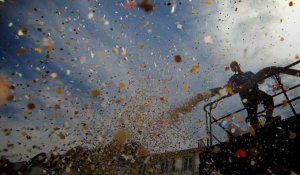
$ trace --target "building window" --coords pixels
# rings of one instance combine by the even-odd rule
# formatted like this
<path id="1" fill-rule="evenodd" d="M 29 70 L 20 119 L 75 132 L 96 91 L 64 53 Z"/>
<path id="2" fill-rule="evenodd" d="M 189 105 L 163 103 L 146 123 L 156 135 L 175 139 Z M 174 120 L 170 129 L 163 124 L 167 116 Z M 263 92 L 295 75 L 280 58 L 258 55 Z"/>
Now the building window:
<path id="1" fill-rule="evenodd" d="M 184 164 L 183 169 L 184 171 L 191 170 L 192 170 L 193 165 L 193 161 L 192 157 L 188 157 L 184 158 Z"/>

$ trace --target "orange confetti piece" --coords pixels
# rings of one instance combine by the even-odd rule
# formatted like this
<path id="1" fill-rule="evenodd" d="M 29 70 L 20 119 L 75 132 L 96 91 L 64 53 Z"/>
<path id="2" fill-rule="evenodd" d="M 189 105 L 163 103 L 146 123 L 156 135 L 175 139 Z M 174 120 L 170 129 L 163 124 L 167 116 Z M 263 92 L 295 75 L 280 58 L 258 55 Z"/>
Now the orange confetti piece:
<path id="1" fill-rule="evenodd" d="M 59 138 L 63 140 L 64 138 L 65 140 L 65 136 L 61 131 L 58 136 L 59 136 Z"/>
<path id="2" fill-rule="evenodd" d="M 56 92 L 56 94 L 60 95 L 62 93 L 62 89 L 61 88 L 57 88 L 55 92 Z"/>
<path id="3" fill-rule="evenodd" d="M 65 44 L 63 45 L 70 46 L 71 43 L 68 41 L 67 41 L 63 43 Z"/>
<path id="4" fill-rule="evenodd" d="M 144 44 L 142 44 L 138 46 L 138 50 L 142 50 L 140 51 L 144 50 L 145 47 Z"/>
<path id="5" fill-rule="evenodd" d="M 114 47 L 112 50 L 113 53 L 117 55 L 119 52 L 118 48 Z"/>
<path id="6" fill-rule="evenodd" d="M 96 89 L 92 89 L 90 93 L 91 96 L 93 97 L 97 97 L 102 93 L 100 91 Z"/>
<path id="7" fill-rule="evenodd" d="M 27 53 L 27 50 L 24 48 L 20 48 L 20 49 L 16 51 L 16 55 L 19 56 L 23 55 Z"/>
<path id="8" fill-rule="evenodd" d="M 180 55 L 175 55 L 174 60 L 177 64 L 178 63 L 181 62 L 182 58 Z"/>
<path id="9" fill-rule="evenodd" d="M 192 74 L 195 74 L 199 72 L 200 70 L 200 65 L 198 64 L 194 65 L 193 65 L 190 71 Z"/>
<path id="10" fill-rule="evenodd" d="M 207 0 L 205 3 L 206 5 L 211 6 L 212 4 L 212 0 Z"/>
<path id="11" fill-rule="evenodd" d="M 10 94 L 9 84 L 5 77 L 0 75 L 0 108 L 3 105 L 9 96 Z"/>
<path id="12" fill-rule="evenodd" d="M 282 103 L 282 105 L 281 106 L 285 108 L 288 107 L 289 104 L 287 100 L 283 100 Z"/>
<path id="13" fill-rule="evenodd" d="M 117 132 L 114 137 L 115 140 L 122 144 L 128 139 L 128 133 L 122 130 L 121 130 Z"/>
<path id="14" fill-rule="evenodd" d="M 35 104 L 33 103 L 29 103 L 28 105 L 27 103 L 27 108 L 30 110 L 32 110 L 36 108 Z"/>
<path id="15" fill-rule="evenodd" d="M 125 88 L 126 86 L 124 82 L 120 82 L 118 86 L 119 91 L 120 90 Z"/>
<path id="16" fill-rule="evenodd" d="M 51 40 L 47 38 L 44 38 L 43 41 L 43 45 L 46 49 L 48 52 L 52 52 L 54 49 L 54 42 Z"/>

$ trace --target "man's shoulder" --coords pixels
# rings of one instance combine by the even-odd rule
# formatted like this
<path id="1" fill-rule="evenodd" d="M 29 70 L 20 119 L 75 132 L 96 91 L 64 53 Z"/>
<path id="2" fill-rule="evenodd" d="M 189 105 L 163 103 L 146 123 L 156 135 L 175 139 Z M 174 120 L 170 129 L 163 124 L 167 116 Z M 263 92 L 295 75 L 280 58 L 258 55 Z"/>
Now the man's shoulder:
<path id="1" fill-rule="evenodd" d="M 233 80 L 237 79 L 238 74 L 237 76 L 237 74 L 233 74 L 229 79 L 229 81 L 235 81 Z"/>
<path id="2" fill-rule="evenodd" d="M 255 75 L 252 71 L 248 71 L 243 74 L 250 75 Z"/>

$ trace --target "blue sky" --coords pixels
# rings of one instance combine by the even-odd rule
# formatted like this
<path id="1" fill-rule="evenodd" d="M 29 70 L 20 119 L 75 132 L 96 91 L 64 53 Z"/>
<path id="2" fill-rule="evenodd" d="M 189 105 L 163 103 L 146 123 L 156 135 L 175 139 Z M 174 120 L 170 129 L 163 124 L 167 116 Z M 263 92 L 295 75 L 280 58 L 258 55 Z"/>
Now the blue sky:
<path id="1" fill-rule="evenodd" d="M 129 140 L 139 141 L 151 151 L 160 152 L 197 147 L 197 140 L 205 138 L 202 107 L 204 103 L 196 107 L 194 111 L 186 115 L 180 122 L 163 124 L 167 119 L 164 112 L 193 96 L 208 89 L 224 85 L 232 73 L 224 69 L 233 60 L 239 61 L 244 69 L 256 72 L 266 66 L 276 65 L 283 66 L 295 61 L 300 49 L 300 5 L 296 2 L 290 7 L 288 1 L 244 1 L 236 3 L 231 2 L 192 0 L 187 1 L 151 1 L 155 8 L 150 14 L 138 8 L 124 9 L 125 0 L 113 1 L 41 1 L 25 0 L 23 1 L 0 1 L 0 19 L 1 23 L 0 42 L 0 74 L 6 77 L 7 81 L 16 86 L 11 92 L 15 98 L 0 109 L 1 149 L 0 155 L 8 156 L 12 159 L 25 159 L 39 152 L 53 150 L 62 151 L 77 145 L 93 146 L 108 143 L 117 131 L 124 130 L 129 134 Z M 44 42 L 53 42 L 54 51 L 47 54 Z M 90 93 L 94 88 L 102 93 L 97 97 L 91 97 Z M 200 65 L 200 71 L 194 74 L 189 71 L 196 65 Z M 174 60 L 174 55 L 180 55 L 182 59 L 178 64 Z M 230 104 L 239 105 L 239 100 L 236 96 Z M 31 110 L 26 107 L 30 103 L 34 103 L 36 108 Z M 26 49 L 26 53 L 19 56 L 15 52 Z M 4 130 L 11 128 L 12 132 L 6 137 Z M 17 33 L 23 29 L 27 29 L 24 35 Z M 268 91 L 270 87 L 266 84 L 261 87 Z M 32 149 L 33 145 L 38 145 L 41 149 Z M 14 144 L 13 148 L 7 148 L 7 144 Z M 289 84 L 294 79 L 286 78 Z M 176 3 L 176 8 L 172 14 L 172 8 Z M 32 137 L 29 141 L 27 135 Z M 166 5 L 169 2 L 173 5 Z M 65 138 L 61 139 L 62 134 Z"/>

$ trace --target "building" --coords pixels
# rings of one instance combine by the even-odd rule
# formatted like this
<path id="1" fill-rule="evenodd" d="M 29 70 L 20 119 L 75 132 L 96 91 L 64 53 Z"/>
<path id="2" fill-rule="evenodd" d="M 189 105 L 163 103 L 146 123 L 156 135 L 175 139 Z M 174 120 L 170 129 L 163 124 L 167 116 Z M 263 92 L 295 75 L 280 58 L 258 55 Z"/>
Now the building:
<path id="1" fill-rule="evenodd" d="M 192 175 L 199 174 L 199 154 L 204 151 L 205 146 L 203 142 L 204 141 L 200 141 L 198 146 L 199 147 L 190 149 L 177 151 L 173 152 L 169 152 L 156 154 L 152 154 L 144 159 L 144 161 L 139 162 L 138 166 L 139 170 L 139 175 Z"/>

